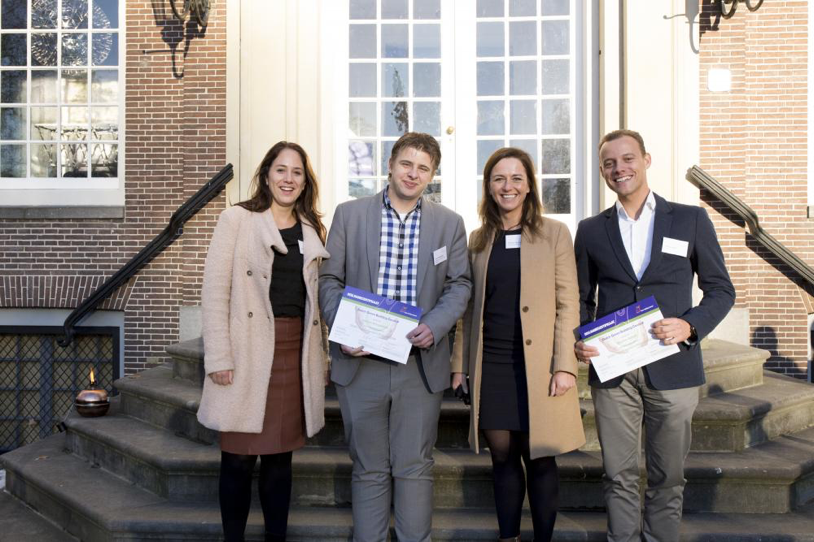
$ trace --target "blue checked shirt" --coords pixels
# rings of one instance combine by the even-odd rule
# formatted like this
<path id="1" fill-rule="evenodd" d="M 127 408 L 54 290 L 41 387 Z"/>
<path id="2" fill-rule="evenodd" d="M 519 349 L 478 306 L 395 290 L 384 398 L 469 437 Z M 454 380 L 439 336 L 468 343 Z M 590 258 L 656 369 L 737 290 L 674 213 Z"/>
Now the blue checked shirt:
<path id="1" fill-rule="evenodd" d="M 408 213 L 403 222 L 391 204 L 386 186 L 383 193 L 382 218 L 380 238 L 380 253 L 377 292 L 378 295 L 413 305 L 417 304 L 417 276 L 419 237 L 421 210 L 421 197 L 413 209 Z"/>

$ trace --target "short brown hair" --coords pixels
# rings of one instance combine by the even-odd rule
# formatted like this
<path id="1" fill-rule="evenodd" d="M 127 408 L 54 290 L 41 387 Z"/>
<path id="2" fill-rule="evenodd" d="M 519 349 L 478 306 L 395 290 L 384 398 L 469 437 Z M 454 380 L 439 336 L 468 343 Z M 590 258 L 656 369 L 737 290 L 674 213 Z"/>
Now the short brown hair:
<path id="1" fill-rule="evenodd" d="M 647 152 L 645 148 L 645 144 L 642 135 L 636 131 L 627 129 L 618 129 L 605 134 L 601 139 L 598 146 L 598 151 L 601 151 L 601 147 L 606 143 L 620 138 L 626 136 L 633 138 L 639 145 L 643 157 Z"/>
<path id="2" fill-rule="evenodd" d="M 433 167 L 433 171 L 437 171 L 439 165 L 441 160 L 441 152 L 439 143 L 434 137 L 426 133 L 414 132 L 407 132 L 397 140 L 392 149 L 388 163 L 392 165 L 393 161 L 404 148 L 413 148 L 420 151 L 425 152 L 431 157 Z"/>

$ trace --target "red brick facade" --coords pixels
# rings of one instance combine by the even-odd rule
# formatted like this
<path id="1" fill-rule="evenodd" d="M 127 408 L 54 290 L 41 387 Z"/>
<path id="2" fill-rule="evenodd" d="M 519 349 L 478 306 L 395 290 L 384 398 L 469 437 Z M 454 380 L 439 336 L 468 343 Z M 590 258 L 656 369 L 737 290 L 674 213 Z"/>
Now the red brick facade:
<path id="1" fill-rule="evenodd" d="M 808 155 L 807 125 L 808 25 L 808 4 L 806 0 L 765 2 L 757 12 L 749 12 L 741 2 L 734 17 L 729 20 L 717 17 L 717 3 L 701 0 L 700 114 L 701 166 L 757 212 L 762 227 L 810 265 L 814 265 L 814 221 L 807 219 Z M 711 211 L 738 295 L 737 307 L 749 308 L 750 345 L 772 351 L 765 367 L 796 376 L 805 376 L 809 351 L 809 332 L 803 294 L 795 283 L 796 274 L 757 243 L 733 214 L 725 211 L 711 198 L 704 196 L 704 200 L 717 211 Z M 713 67 L 732 71 L 731 92 L 709 92 L 707 85 L 708 72 Z"/>
<path id="2" fill-rule="evenodd" d="M 124 219 L 114 220 L 87 219 L 0 220 L 0 308 L 21 307 L 75 307 L 100 281 L 115 272 L 166 226 L 172 213 L 226 162 L 226 60 L 225 1 L 214 0 L 208 26 L 203 32 L 194 26 L 184 26 L 174 19 L 168 3 L 129 0 L 125 3 L 126 59 L 126 111 L 124 167 L 126 197 Z M 132 373 L 165 359 L 164 347 L 178 339 L 180 306 L 198 304 L 206 245 L 225 200 L 223 194 L 187 223 L 182 237 L 138 274 L 137 279 L 121 289 L 104 307 L 125 310 L 125 372 Z M 73 287 L 61 300 L 52 295 L 54 283 Z"/>

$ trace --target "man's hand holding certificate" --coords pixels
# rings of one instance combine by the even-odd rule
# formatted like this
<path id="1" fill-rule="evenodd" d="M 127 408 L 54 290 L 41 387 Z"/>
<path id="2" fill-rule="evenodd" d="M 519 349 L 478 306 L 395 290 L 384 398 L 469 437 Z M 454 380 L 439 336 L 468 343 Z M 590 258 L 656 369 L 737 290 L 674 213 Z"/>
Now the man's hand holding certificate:
<path id="1" fill-rule="evenodd" d="M 663 316 L 653 296 L 642 301 L 635 303 L 578 328 L 584 346 L 593 347 L 598 351 L 598 355 L 591 356 L 590 360 L 599 378 L 603 382 L 678 352 L 679 348 L 674 341 L 663 341 L 653 335 L 651 328 L 654 323 L 663 320 Z"/>
<path id="2" fill-rule="evenodd" d="M 418 326 L 422 312 L 419 307 L 388 299 L 370 292 L 346 286 L 328 339 L 351 348 L 361 348 L 366 352 L 401 363 L 407 362 L 412 345 L 407 335 Z"/>

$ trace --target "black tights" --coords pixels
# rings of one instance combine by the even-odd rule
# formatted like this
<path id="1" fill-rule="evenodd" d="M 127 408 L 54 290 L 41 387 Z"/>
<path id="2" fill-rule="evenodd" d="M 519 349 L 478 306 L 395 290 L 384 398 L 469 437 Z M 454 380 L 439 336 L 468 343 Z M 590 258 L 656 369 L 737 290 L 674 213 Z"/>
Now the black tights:
<path id="1" fill-rule="evenodd" d="M 222 451 L 219 486 L 219 496 L 225 542 L 238 542 L 243 540 L 251 502 L 252 476 L 257 456 L 234 454 Z M 278 454 L 262 455 L 258 488 L 264 517 L 266 542 L 285 542 L 291 496 L 292 480 L 291 462 L 292 451 Z"/>
<path id="2" fill-rule="evenodd" d="M 494 493 L 501 539 L 519 536 L 522 507 L 527 487 L 534 531 L 535 540 L 549 542 L 552 537 L 558 506 L 558 472 L 555 457 L 541 457 L 533 460 L 530 458 L 529 433 L 503 430 L 485 430 L 484 432 L 490 449 L 493 467 Z M 526 469 L 527 479 L 524 473 L 521 457 Z"/>

